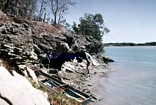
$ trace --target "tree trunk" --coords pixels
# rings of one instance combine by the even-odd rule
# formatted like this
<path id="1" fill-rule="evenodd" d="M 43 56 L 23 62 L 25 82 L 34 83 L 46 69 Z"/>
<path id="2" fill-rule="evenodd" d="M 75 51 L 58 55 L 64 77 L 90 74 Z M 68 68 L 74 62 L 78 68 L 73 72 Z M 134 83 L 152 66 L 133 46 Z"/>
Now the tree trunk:
<path id="1" fill-rule="evenodd" d="M 54 16 L 54 23 L 52 24 L 56 25 L 57 24 L 56 21 L 56 17 L 57 17 L 55 13 Z"/>
<path id="2" fill-rule="evenodd" d="M 19 15 L 19 5 L 20 5 L 18 0 L 16 0 L 15 7 L 15 15 Z"/>
<path id="3" fill-rule="evenodd" d="M 7 9 L 9 5 L 10 1 L 11 0 L 7 0 L 6 4 L 5 4 L 3 9 L 1 10 L 5 13 L 7 13 Z"/>
<path id="4" fill-rule="evenodd" d="M 44 15 L 43 22 L 45 22 L 46 18 L 46 12 Z"/>

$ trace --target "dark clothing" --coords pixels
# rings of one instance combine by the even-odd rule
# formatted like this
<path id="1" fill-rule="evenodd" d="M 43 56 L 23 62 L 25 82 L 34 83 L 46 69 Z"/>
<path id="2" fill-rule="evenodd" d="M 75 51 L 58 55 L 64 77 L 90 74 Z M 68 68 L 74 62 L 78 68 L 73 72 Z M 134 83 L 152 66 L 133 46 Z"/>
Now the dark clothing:
<path id="1" fill-rule="evenodd" d="M 82 58 L 80 54 L 81 53 L 76 52 L 78 53 L 63 53 L 61 54 L 53 53 L 49 55 L 48 56 L 48 57 L 44 59 L 42 63 L 45 64 L 49 64 L 50 69 L 51 68 L 55 68 L 59 70 L 61 70 L 61 66 L 64 65 L 62 64 L 66 62 L 64 61 L 71 61 L 75 59 L 76 58 L 78 62 L 82 62 Z"/>

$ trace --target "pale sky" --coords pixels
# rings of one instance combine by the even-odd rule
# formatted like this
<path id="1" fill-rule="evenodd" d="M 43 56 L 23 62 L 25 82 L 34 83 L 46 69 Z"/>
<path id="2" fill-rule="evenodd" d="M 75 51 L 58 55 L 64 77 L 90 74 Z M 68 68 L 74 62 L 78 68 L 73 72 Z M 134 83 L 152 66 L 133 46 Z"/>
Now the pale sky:
<path id="1" fill-rule="evenodd" d="M 77 24 L 78 23 L 80 17 L 84 17 L 84 13 L 88 13 L 93 14 L 99 13 L 102 14 L 104 20 L 105 26 L 109 28 L 110 29 L 110 33 L 104 35 L 103 41 L 104 43 L 115 42 L 132 42 L 137 43 L 152 42 L 156 42 L 156 0 L 71 0 L 76 2 L 77 3 L 75 7 L 71 7 L 69 8 L 69 12 L 65 17 L 68 23 L 73 24 L 74 20 Z"/>

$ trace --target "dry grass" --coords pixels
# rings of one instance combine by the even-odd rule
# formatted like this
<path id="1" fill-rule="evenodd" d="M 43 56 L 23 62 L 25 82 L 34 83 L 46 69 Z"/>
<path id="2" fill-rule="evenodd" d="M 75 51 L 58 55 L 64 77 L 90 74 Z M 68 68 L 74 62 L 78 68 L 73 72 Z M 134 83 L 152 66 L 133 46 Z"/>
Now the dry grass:
<path id="1" fill-rule="evenodd" d="M 33 87 L 40 90 L 44 92 L 47 92 L 47 89 L 43 87 L 42 87 L 30 78 L 27 78 L 30 83 L 31 83 Z"/>
<path id="2" fill-rule="evenodd" d="M 32 21 L 32 30 L 36 33 L 38 34 L 43 33 L 48 33 L 46 34 L 52 33 L 56 33 L 57 31 L 57 29 L 53 26 L 44 22 L 34 21 Z"/>
<path id="3" fill-rule="evenodd" d="M 50 103 L 53 105 L 80 105 L 82 104 L 73 99 L 69 98 L 65 95 L 60 93 L 55 92 L 48 98 L 50 99 Z"/>
<path id="4" fill-rule="evenodd" d="M 68 97 L 64 94 L 56 92 L 53 92 L 51 95 L 49 92 L 49 97 L 48 98 L 51 105 L 80 105 L 82 104 L 73 99 Z M 46 88 L 42 87 L 41 86 L 37 84 L 33 81 L 30 79 L 28 79 L 34 88 L 36 88 L 44 92 L 48 92 L 48 90 Z"/>
<path id="5" fill-rule="evenodd" d="M 54 33 L 55 34 L 61 34 L 68 33 L 68 31 L 64 28 L 59 25 L 56 25 L 54 26 L 45 22 L 37 21 L 30 21 L 20 17 L 11 15 L 8 16 L 5 14 L 0 10 L 0 21 L 1 23 L 12 22 L 16 22 L 14 23 L 18 22 L 22 23 L 26 23 L 30 26 L 34 33 L 35 32 L 37 34 L 45 33 L 48 34 Z"/>

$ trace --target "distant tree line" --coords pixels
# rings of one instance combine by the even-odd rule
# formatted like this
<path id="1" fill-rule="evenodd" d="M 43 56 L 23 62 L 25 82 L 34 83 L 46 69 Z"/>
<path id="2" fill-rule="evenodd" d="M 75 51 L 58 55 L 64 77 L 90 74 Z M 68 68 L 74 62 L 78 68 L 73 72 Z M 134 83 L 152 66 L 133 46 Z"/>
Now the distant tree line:
<path id="1" fill-rule="evenodd" d="M 125 42 L 121 43 L 105 43 L 104 46 L 156 46 L 156 42 L 152 42 L 138 43 L 128 43 Z"/>

